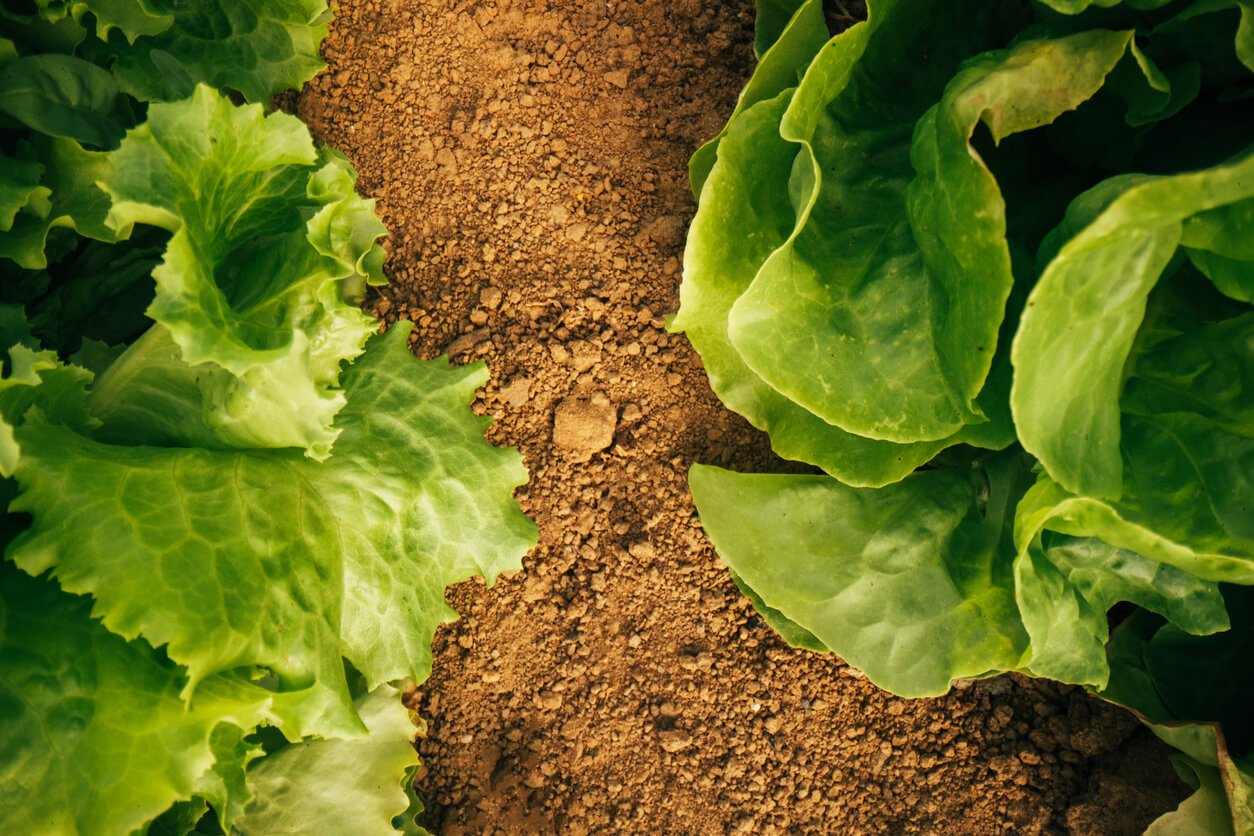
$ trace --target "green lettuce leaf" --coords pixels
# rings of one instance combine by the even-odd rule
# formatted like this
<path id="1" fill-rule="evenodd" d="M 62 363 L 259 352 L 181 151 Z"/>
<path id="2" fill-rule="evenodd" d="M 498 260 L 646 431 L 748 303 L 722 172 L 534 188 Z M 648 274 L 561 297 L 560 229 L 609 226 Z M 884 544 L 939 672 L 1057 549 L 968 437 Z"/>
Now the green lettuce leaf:
<path id="1" fill-rule="evenodd" d="M 135 39 L 134 43 L 110 43 L 104 53 L 112 60 L 112 71 L 125 91 L 144 101 L 172 101 L 190 96 L 197 84 L 204 83 L 220 89 L 238 91 L 250 102 L 263 102 L 285 90 L 299 88 L 325 66 L 319 57 L 319 45 L 326 36 L 329 17 L 326 0 L 267 0 L 263 4 L 237 0 L 206 0 L 187 4 L 172 0 L 148 0 L 153 14 L 170 17 L 173 23 L 159 33 Z"/>
<path id="2" fill-rule="evenodd" d="M 1183 755 L 1172 755 L 1171 761 L 1181 779 L 1196 790 L 1174 810 L 1158 818 L 1147 827 L 1143 836 L 1235 836 L 1231 811 L 1225 793 L 1223 781 L 1219 769 L 1196 761 Z"/>
<path id="3" fill-rule="evenodd" d="M 1109 634 L 1107 611 L 1118 602 L 1132 602 L 1161 615 L 1191 634 L 1212 634 L 1229 628 L 1228 617 L 1217 585 L 1202 580 L 1179 569 L 1092 538 L 1038 535 L 1021 551 L 1015 563 L 1016 599 L 1031 644 L 1021 664 L 1034 675 L 1064 682 L 1104 687 L 1110 677 L 1105 647 Z"/>
<path id="4" fill-rule="evenodd" d="M 109 154 L 86 150 L 74 140 L 33 134 L 30 142 L 22 146 L 26 160 L 40 165 L 43 171 L 38 194 L 32 198 L 26 210 L 17 214 L 10 229 L 0 234 L 0 258 L 6 258 L 27 269 L 40 270 L 48 266 L 47 248 L 50 231 L 60 228 L 73 229 L 83 236 L 103 242 L 112 242 L 129 237 L 130 227 L 113 228 L 105 224 L 110 199 L 96 184 L 108 171 Z"/>
<path id="5" fill-rule="evenodd" d="M 49 281 L 39 295 L 26 303 L 32 330 L 45 345 L 65 356 L 78 351 L 85 338 L 117 346 L 134 340 L 152 325 L 145 312 L 153 296 L 152 270 L 158 265 L 168 237 L 160 230 L 145 228 L 126 243 L 113 245 L 84 240 L 74 252 L 63 258 L 45 274 Z"/>
<path id="6" fill-rule="evenodd" d="M 126 126 L 116 112 L 119 89 L 114 77 L 107 71 L 86 60 L 68 55 L 46 54 L 25 56 L 0 69 L 0 110 L 36 131 L 50 136 L 70 139 L 105 149 L 116 147 Z"/>
<path id="7" fill-rule="evenodd" d="M 888 487 L 872 490 L 850 488 L 829 477 L 739 474 L 696 464 L 690 472 L 690 486 L 706 531 L 732 572 L 766 604 L 866 674 L 871 681 L 900 695 L 916 697 L 944 694 L 953 680 L 1016 667 L 1028 643 L 1014 598 L 1009 521 L 1029 477 L 1015 453 L 993 456 L 980 471 L 924 470 Z"/>
<path id="8" fill-rule="evenodd" d="M 778 124 L 792 97 L 788 91 L 775 98 L 749 107 L 731 121 L 720 144 L 707 187 L 710 198 L 701 205 L 690 229 L 685 257 L 680 309 L 670 328 L 684 331 L 701 356 L 712 387 L 724 404 L 747 418 L 755 426 L 769 432 L 773 449 L 782 457 L 811 462 L 849 485 L 878 486 L 898 481 L 934 456 L 946 442 L 926 442 L 909 445 L 864 438 L 833 426 L 768 386 L 741 358 L 729 341 L 726 318 L 737 298 L 747 289 L 765 260 L 789 238 L 794 217 L 786 186 L 797 149 L 778 135 Z"/>
<path id="9" fill-rule="evenodd" d="M 1145 612 L 1136 612 L 1114 631 L 1108 650 L 1111 672 L 1110 684 L 1097 694 L 1135 711 L 1156 735 L 1183 753 L 1174 760 L 1183 777 L 1199 789 L 1174 812 L 1162 818 L 1147 833 L 1195 832 L 1248 834 L 1254 827 L 1254 725 L 1248 710 L 1254 685 L 1243 669 L 1254 646 L 1254 591 L 1246 587 L 1224 587 L 1224 596 L 1233 622 L 1230 630 L 1210 636 L 1191 636 Z"/>
<path id="10" fill-rule="evenodd" d="M 423 680 L 431 667 L 430 641 L 437 626 L 456 616 L 443 599 L 445 587 L 476 573 L 491 582 L 499 572 L 518 568 L 521 555 L 535 542 L 535 529 L 509 495 L 527 477 L 516 452 L 493 449 L 481 439 L 488 419 L 475 417 L 465 407 L 487 375 L 482 366 L 459 368 L 414 360 L 407 352 L 407 327 L 395 327 L 343 374 L 347 404 L 337 419 L 335 456 L 320 464 L 293 450 L 218 451 L 106 444 L 31 412 L 14 434 L 22 453 L 14 471 L 23 492 L 10 508 L 32 515 L 32 527 L 9 547 L 9 557 L 33 575 L 50 569 L 65 590 L 95 595 L 97 613 L 109 629 L 124 637 L 142 636 L 189 670 L 185 697 L 211 676 L 261 668 L 273 678 L 273 711 L 289 734 L 355 734 L 360 730 L 345 681 L 341 655 L 364 674 L 370 686 L 399 679 Z"/>
<path id="11" fill-rule="evenodd" d="M 44 167 L 34 160 L 15 159 L 6 155 L 0 155 L 0 232 L 6 233 L 10 231 L 19 212 L 33 206 L 37 206 L 47 198 L 50 190 L 39 185 Z"/>
<path id="12" fill-rule="evenodd" d="M 936 78 L 967 56 L 998 43 L 1001 20 L 990 8 L 954 13 L 956 32 L 915 25 L 924 12 L 902 3 L 884 4 L 881 22 L 847 83 L 824 85 L 821 71 L 828 49 L 812 65 L 781 123 L 781 134 L 805 149 L 792 178 L 801 208 L 794 237 L 772 255 L 730 313 L 730 339 L 747 364 L 769 384 L 827 421 L 863 436 L 901 442 L 940 440 L 989 417 L 976 401 L 991 368 L 1012 280 L 1002 204 L 996 183 L 969 142 L 976 124 L 985 120 L 996 138 L 1045 123 L 1089 97 L 1127 47 L 1127 34 L 1105 33 L 1018 44 L 1010 50 L 986 54 L 964 68 L 950 84 L 939 106 L 926 115 Z M 1045 83 L 1055 86 L 1039 112 L 1022 106 L 1025 92 Z M 876 26 L 875 5 L 868 25 Z"/>
<path id="13" fill-rule="evenodd" d="M 1248 198 L 1254 191 L 1254 154 L 1242 159 L 1200 172 L 1163 178 L 1128 178 L 1102 190 L 1101 200 L 1078 199 L 1064 225 L 1083 227 L 1053 256 L 1029 298 L 1012 351 L 1015 372 L 1011 401 L 1016 427 L 1024 447 L 1041 461 L 1050 477 L 1074 494 L 1116 500 L 1124 489 L 1119 396 L 1125 380 L 1125 366 L 1143 320 L 1147 298 L 1181 243 L 1183 224 L 1189 217 Z M 1145 433 L 1154 435 L 1154 427 L 1142 427 Z"/>
<path id="14" fill-rule="evenodd" d="M 760 0 L 757 9 L 757 39 L 754 46 L 760 61 L 750 79 L 739 95 L 736 106 L 728 121 L 728 126 L 742 112 L 756 103 L 777 97 L 784 90 L 794 88 L 810 62 L 829 39 L 821 0 L 806 0 L 800 4 L 792 0 Z M 716 161 L 718 145 L 727 132 L 727 127 L 694 153 L 689 164 L 689 176 L 694 197 L 699 200 L 705 181 Z"/>
<path id="15" fill-rule="evenodd" d="M 6 755 L 0 762 L 0 829 L 7 833 L 69 834 L 94 832 L 127 833 L 150 821 L 177 800 L 190 797 L 200 775 L 213 766 L 214 755 L 210 740 L 215 728 L 224 721 L 251 727 L 262 717 L 261 706 L 235 705 L 207 686 L 190 708 L 180 697 L 181 673 L 141 641 L 127 642 L 90 618 L 90 601 L 65 594 L 47 580 L 28 577 L 7 561 L 0 560 L 0 742 Z"/>
<path id="16" fill-rule="evenodd" d="M 121 32 L 128 42 L 133 44 L 139 37 L 157 35 L 169 29 L 174 22 L 174 14 L 162 9 L 162 4 L 157 0 L 74 0 L 69 5 L 71 14 L 75 20 L 81 20 L 88 12 L 95 18 L 96 34 L 101 41 L 107 41 L 111 32 L 115 30 Z"/>
<path id="17" fill-rule="evenodd" d="M 233 822 L 236 832 L 249 836 L 273 836 L 315 833 L 342 834 L 385 832 L 385 823 L 406 814 L 412 804 L 404 784 L 417 758 L 412 744 L 415 729 L 396 689 L 384 685 L 357 700 L 356 706 L 370 733 L 361 739 L 312 741 L 286 746 L 260 760 L 248 773 L 248 785 L 256 798 L 241 817 Z M 408 833 L 424 832 L 411 826 Z"/>
<path id="18" fill-rule="evenodd" d="M 1224 294 L 1239 301 L 1254 302 L 1254 199 L 1247 199 L 1191 216 L 1184 222 L 1181 243 L 1191 262 Z"/>
<path id="19" fill-rule="evenodd" d="M 203 85 L 187 102 L 152 105 L 147 123 L 132 131 L 112 158 L 104 186 L 114 200 L 108 221 L 120 230 L 145 222 L 173 232 L 163 262 L 153 273 L 158 291 L 148 313 L 160 326 L 138 341 L 101 381 L 92 403 L 114 440 L 214 447 L 302 447 L 314 458 L 325 459 L 337 434 L 331 423 L 345 401 L 338 385 L 341 363 L 357 356 L 376 323 L 354 305 L 367 281 L 381 281 L 382 250 L 376 241 L 386 230 L 373 214 L 373 202 L 355 195 L 355 176 L 344 157 L 328 152 L 317 156 L 305 126 L 282 112 L 264 116 L 260 106 L 238 107 Z M 153 409 L 133 392 L 144 387 L 162 402 Z"/>

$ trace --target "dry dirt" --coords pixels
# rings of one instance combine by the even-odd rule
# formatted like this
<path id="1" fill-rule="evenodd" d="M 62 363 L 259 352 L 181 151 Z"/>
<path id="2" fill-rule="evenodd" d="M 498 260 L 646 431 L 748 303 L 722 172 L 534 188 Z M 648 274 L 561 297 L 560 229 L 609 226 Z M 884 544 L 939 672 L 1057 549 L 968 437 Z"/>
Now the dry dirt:
<path id="1" fill-rule="evenodd" d="M 751 66 L 752 1 L 343 0 L 324 51 L 330 67 L 305 90 L 297 107 L 317 136 L 348 153 L 391 231 L 390 285 L 370 301 L 381 320 L 414 319 L 418 354 L 486 361 L 493 375 L 475 408 L 498 417 L 488 438 L 521 448 L 533 478 L 518 498 L 540 527 L 540 544 L 520 572 L 491 588 L 465 583 L 448 596 L 464 618 L 437 636 L 435 671 L 416 698 L 430 728 L 420 745 L 427 826 L 441 833 L 653 832 L 658 833 L 1135 833 L 1181 798 L 1162 749 L 1124 715 L 1076 690 L 1011 677 L 976 683 L 935 701 L 905 701 L 880 692 L 836 658 L 788 649 L 769 631 L 737 592 L 702 533 L 684 482 L 691 462 L 711 462 L 748 470 L 783 470 L 761 435 L 721 407 L 707 386 L 699 360 L 683 338 L 665 333 L 664 319 L 677 305 L 684 231 L 694 208 L 686 181 L 686 158 L 728 115 Z"/>

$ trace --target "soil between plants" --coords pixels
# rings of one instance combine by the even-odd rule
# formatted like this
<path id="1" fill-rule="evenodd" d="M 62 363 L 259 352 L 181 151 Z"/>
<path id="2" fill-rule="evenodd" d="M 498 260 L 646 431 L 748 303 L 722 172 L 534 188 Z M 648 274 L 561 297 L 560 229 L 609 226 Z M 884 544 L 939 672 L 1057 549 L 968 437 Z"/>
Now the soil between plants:
<path id="1" fill-rule="evenodd" d="M 688 342 L 664 330 L 664 317 L 677 307 L 684 233 L 694 209 L 685 171 L 690 152 L 722 127 L 751 68 L 752 0 L 645 2 L 590 0 L 343 0 L 323 51 L 330 67 L 305 89 L 296 107 L 318 137 L 347 153 L 390 230 L 389 285 L 368 301 L 384 327 L 402 317 L 418 324 L 412 346 L 420 356 L 485 361 L 493 375 L 474 408 L 497 417 L 488 439 L 521 448 L 532 479 L 517 495 L 540 529 L 540 543 L 519 572 L 489 588 L 471 581 L 448 593 L 462 620 L 439 631 L 433 673 L 414 698 L 427 723 L 418 786 L 429 807 L 423 822 L 438 833 L 1035 833 L 1132 834 L 1178 803 L 1186 791 L 1170 769 L 1165 750 L 1127 715 L 1074 689 L 1012 676 L 964 685 L 942 699 L 909 701 L 881 692 L 836 658 L 789 649 L 753 614 L 704 537 L 685 484 L 688 465 L 702 461 L 754 472 L 797 469 L 771 455 L 765 437 L 719 405 Z"/>

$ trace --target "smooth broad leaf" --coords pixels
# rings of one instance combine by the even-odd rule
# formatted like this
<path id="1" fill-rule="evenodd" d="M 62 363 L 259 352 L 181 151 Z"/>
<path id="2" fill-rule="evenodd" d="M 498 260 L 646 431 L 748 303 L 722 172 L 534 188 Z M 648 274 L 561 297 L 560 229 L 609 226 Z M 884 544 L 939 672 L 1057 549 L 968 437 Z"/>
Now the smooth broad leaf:
<path id="1" fill-rule="evenodd" d="M 767 624 L 773 630 L 791 646 L 817 652 L 830 652 L 828 648 L 812 633 L 789 619 L 781 612 L 767 605 L 764 600 L 733 571 L 729 570 L 729 575 L 741 593 L 749 599 L 755 610 Z"/>
<path id="2" fill-rule="evenodd" d="M 1254 199 L 1247 199 L 1189 217 L 1184 224 L 1181 243 L 1191 261 L 1224 294 L 1239 301 L 1254 302 Z"/>
<path id="3" fill-rule="evenodd" d="M 93 593 L 106 627 L 123 636 L 143 636 L 189 670 L 188 697 L 197 684 L 219 673 L 262 667 L 275 679 L 274 711 L 289 736 L 315 733 L 350 735 L 358 730 L 340 659 L 346 656 L 373 686 L 389 680 L 423 680 L 431 667 L 430 641 L 438 625 L 456 616 L 443 599 L 445 587 L 476 574 L 492 581 L 500 571 L 518 569 L 521 556 L 535 541 L 535 529 L 510 495 L 527 477 L 517 452 L 491 448 L 482 438 L 488 419 L 474 416 L 466 407 L 487 375 L 482 366 L 456 368 L 415 359 L 407 353 L 407 327 L 395 326 L 343 374 L 348 403 L 336 420 L 341 435 L 331 459 L 319 464 L 292 450 L 217 451 L 104 444 L 30 414 L 15 434 L 22 453 L 15 472 L 23 492 L 11 509 L 32 515 L 32 527 L 10 547 L 10 557 L 32 574 L 50 569 L 66 590 Z"/>
<path id="4" fill-rule="evenodd" d="M 0 111 L 8 114 L 35 131 L 92 145 L 105 149 L 116 147 L 126 127 L 115 113 L 115 103 L 119 93 L 117 83 L 109 72 L 88 61 L 70 55 L 44 54 L 23 57 L 0 70 Z"/>
<path id="5" fill-rule="evenodd" d="M 127 642 L 90 618 L 90 601 L 63 593 L 50 581 L 26 576 L 10 563 L 0 559 L 0 746 L 6 754 L 0 761 L 0 829 L 7 833 L 73 834 L 82 833 L 127 833 L 146 824 L 177 800 L 190 797 L 199 777 L 215 763 L 210 738 L 220 723 L 231 722 L 250 728 L 263 716 L 263 705 L 234 704 L 207 686 L 190 708 L 180 697 L 182 674 L 141 641 Z"/>
<path id="6" fill-rule="evenodd" d="M 1036 535 L 1015 561 L 1015 581 L 1019 610 L 1031 643 L 1022 663 L 1033 675 L 1069 683 L 1104 687 L 1110 677 L 1105 647 L 1109 634 L 1107 611 L 1118 602 L 1131 602 L 1162 615 L 1191 634 L 1212 634 L 1230 627 L 1219 587 L 1181 570 L 1093 538 Z"/>
<path id="7" fill-rule="evenodd" d="M 759 63 L 740 94 L 727 126 L 743 111 L 759 102 L 775 98 L 785 90 L 795 87 L 810 62 L 830 38 L 821 0 L 807 0 L 799 4 L 794 0 L 758 0 L 755 50 L 759 42 L 766 44 L 758 51 Z M 694 153 L 689 164 L 689 177 L 694 197 L 700 202 L 704 184 L 716 160 L 718 146 L 728 129 L 726 128 Z"/>
<path id="8" fill-rule="evenodd" d="M 783 119 L 781 133 L 803 149 L 791 183 L 799 209 L 794 237 L 771 256 L 729 316 L 731 341 L 747 364 L 770 385 L 829 422 L 862 436 L 899 442 L 937 441 L 990 419 L 990 407 L 977 402 L 991 369 L 1013 280 L 1005 231 L 1004 205 L 995 181 L 969 142 L 977 123 L 986 120 L 997 137 L 1045 124 L 1090 96 L 1126 48 L 1127 34 L 1108 33 L 1018 44 L 1007 51 L 982 54 L 959 71 L 936 108 L 924 114 L 941 95 L 934 85 L 962 60 L 1003 42 L 1002 17 L 991 7 L 947 12 L 943 25 L 920 26 L 929 13 L 908 3 L 884 4 L 883 19 L 845 85 L 809 84 L 822 71 L 826 50 L 815 60 Z"/>
<path id="9" fill-rule="evenodd" d="M 1156 735 L 1182 752 L 1186 760 L 1176 762 L 1202 791 L 1186 800 L 1177 811 L 1157 821 L 1155 833 L 1194 832 L 1247 834 L 1254 826 L 1254 773 L 1250 758 L 1254 744 L 1254 726 L 1248 710 L 1254 685 L 1245 665 L 1254 642 L 1254 599 L 1249 588 L 1226 586 L 1223 591 L 1232 618 L 1232 629 L 1212 636 L 1190 636 L 1146 612 L 1136 612 L 1114 631 L 1108 651 L 1112 676 L 1109 685 L 1098 695 L 1136 711 Z"/>
<path id="10" fill-rule="evenodd" d="M 1117 198 L 1094 203 L 1082 197 L 1073 205 L 1077 214 L 1063 223 L 1083 228 L 1058 249 L 1029 297 L 1011 353 L 1015 371 L 1010 403 L 1023 446 L 1040 460 L 1051 477 L 1072 493 L 1116 500 L 1124 489 L 1119 395 L 1124 383 L 1125 366 L 1145 313 L 1146 299 L 1176 251 L 1186 218 L 1254 195 L 1254 154 L 1242 159 L 1200 172 L 1169 177 L 1121 179 Z"/>
<path id="11" fill-rule="evenodd" d="M 144 101 L 173 101 L 191 95 L 196 84 L 241 92 L 249 102 L 260 103 L 285 90 L 299 88 L 325 66 L 319 56 L 319 46 L 327 34 L 330 15 L 325 0 L 267 0 L 262 4 L 245 0 L 204 0 L 194 3 L 154 0 L 152 11 L 173 17 L 173 24 L 159 34 L 136 39 L 133 44 L 111 45 L 113 71 L 125 91 Z"/>
<path id="12" fill-rule="evenodd" d="M 315 833 L 337 836 L 387 832 L 383 823 L 405 814 L 411 802 L 403 784 L 417 757 L 413 747 L 415 728 L 397 690 L 384 684 L 356 701 L 355 705 L 370 733 L 360 739 L 312 741 L 288 745 L 258 761 L 248 773 L 248 785 L 256 798 L 234 823 L 235 831 L 246 836 L 298 836 Z"/>
<path id="13" fill-rule="evenodd" d="M 331 423 L 345 401 L 338 384 L 341 364 L 357 356 L 376 325 L 354 304 L 367 282 L 381 282 L 382 251 L 376 240 L 386 232 L 373 213 L 373 202 L 355 195 L 355 175 L 344 158 L 331 152 L 317 156 L 306 128 L 295 118 L 278 112 L 265 117 L 260 106 L 239 107 L 203 85 L 187 102 L 152 105 L 147 123 L 131 132 L 111 160 L 111 173 L 103 184 L 114 200 L 109 222 L 121 229 L 136 223 L 152 224 L 173 232 L 162 264 L 153 272 L 157 294 L 147 313 L 162 327 L 136 343 L 99 386 L 92 403 L 114 438 L 143 442 L 233 447 L 302 447 L 314 458 L 326 458 L 336 435 Z M 146 410 L 137 388 L 154 392 L 175 389 L 192 394 L 177 405 L 167 396 L 162 410 Z M 170 340 L 178 349 L 182 370 L 168 362 L 153 363 L 154 354 L 166 359 Z M 161 369 L 160 379 L 144 381 L 150 366 Z"/>
<path id="14" fill-rule="evenodd" d="M 783 36 L 790 23 L 795 20 L 798 10 L 808 4 L 809 0 L 757 0 L 755 7 L 755 26 L 754 55 L 760 60 Z"/>
<path id="15" fill-rule="evenodd" d="M 1218 769 L 1195 761 L 1183 755 L 1172 755 L 1171 760 L 1178 775 L 1196 790 L 1174 810 L 1153 821 L 1144 832 L 1144 836 L 1234 836 L 1235 832 L 1222 778 Z"/>
<path id="16" fill-rule="evenodd" d="M 705 529 L 728 567 L 765 603 L 866 674 L 878 686 L 907 697 L 935 696 L 947 691 L 952 680 L 1017 667 L 1027 642 L 1014 599 L 1009 521 L 1027 475 L 1013 453 L 990 458 L 987 482 L 982 471 L 923 470 L 894 485 L 874 490 L 850 488 L 829 477 L 781 475 L 743 475 L 697 464 L 690 472 L 690 485 Z"/>
<path id="17" fill-rule="evenodd" d="M 896 482 L 933 457 L 950 441 L 926 442 L 907 445 L 864 438 L 833 426 L 777 392 L 747 367 L 728 339 L 727 316 L 737 298 L 746 290 L 766 259 L 789 238 L 795 216 L 786 186 L 797 154 L 796 146 L 779 137 L 779 122 L 793 94 L 787 92 L 748 108 L 731 121 L 717 151 L 718 158 L 707 181 L 706 193 L 690 229 L 684 259 L 684 278 L 680 289 L 681 307 L 670 328 L 684 331 L 700 355 L 712 387 L 726 406 L 747 418 L 754 426 L 769 432 L 773 449 L 783 457 L 813 463 L 845 483 L 858 486 L 880 486 Z M 865 29 L 856 26 L 832 42 L 849 46 Z"/>

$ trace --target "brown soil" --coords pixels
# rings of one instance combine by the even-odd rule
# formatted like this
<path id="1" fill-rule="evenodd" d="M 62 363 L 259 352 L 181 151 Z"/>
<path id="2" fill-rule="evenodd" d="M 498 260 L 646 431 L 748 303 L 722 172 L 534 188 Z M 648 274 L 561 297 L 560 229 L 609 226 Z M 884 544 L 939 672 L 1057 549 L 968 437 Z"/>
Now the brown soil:
<path id="1" fill-rule="evenodd" d="M 781 470 L 762 436 L 719 405 L 685 339 L 665 333 L 663 317 L 676 308 L 684 230 L 694 208 L 686 181 L 686 158 L 726 118 L 751 65 L 752 0 L 614 0 L 344 0 L 324 51 L 331 67 L 305 90 L 298 108 L 318 136 L 349 154 L 391 231 L 390 285 L 371 301 L 385 323 L 408 317 L 418 323 L 415 348 L 421 355 L 486 360 L 493 376 L 476 407 L 497 417 L 489 439 L 521 448 L 533 478 L 519 499 L 540 526 L 540 543 L 521 572 L 490 589 L 468 582 L 449 594 L 463 618 L 437 636 L 435 670 L 419 697 L 430 731 L 420 745 L 428 826 L 441 833 L 546 832 L 776 833 L 780 832 L 1135 833 L 1182 796 L 1161 749 L 1124 715 L 1076 690 L 1011 677 L 973 684 L 935 701 L 904 701 L 879 691 L 839 660 L 784 647 L 741 598 L 701 531 L 684 480 L 691 462 L 713 462 L 747 470 Z"/>

